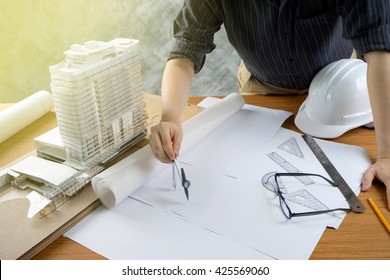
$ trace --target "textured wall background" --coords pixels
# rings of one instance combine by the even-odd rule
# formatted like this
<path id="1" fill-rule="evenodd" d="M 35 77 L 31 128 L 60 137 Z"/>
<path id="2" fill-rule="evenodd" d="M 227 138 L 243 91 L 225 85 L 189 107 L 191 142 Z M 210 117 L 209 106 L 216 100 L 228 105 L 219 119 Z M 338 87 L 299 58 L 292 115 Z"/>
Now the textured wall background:
<path id="1" fill-rule="evenodd" d="M 167 55 L 172 43 L 172 21 L 182 5 L 183 0 L 32 0 L 0 0 L 0 103 L 16 102 L 42 89 L 50 90 L 50 75 L 47 67 L 63 60 L 63 51 L 67 50 L 71 45 L 77 43 L 81 44 L 90 40 L 99 40 L 106 41 L 119 37 L 135 38 L 140 40 L 143 56 L 142 73 L 144 90 L 160 95 L 160 88 L 161 78 Z M 225 33 L 223 29 L 216 34 L 215 41 L 217 49 L 207 57 L 206 65 L 197 76 L 193 84 L 192 95 L 225 95 L 237 90 L 235 79 L 236 73 L 239 63 L 239 58 L 227 40 Z"/>

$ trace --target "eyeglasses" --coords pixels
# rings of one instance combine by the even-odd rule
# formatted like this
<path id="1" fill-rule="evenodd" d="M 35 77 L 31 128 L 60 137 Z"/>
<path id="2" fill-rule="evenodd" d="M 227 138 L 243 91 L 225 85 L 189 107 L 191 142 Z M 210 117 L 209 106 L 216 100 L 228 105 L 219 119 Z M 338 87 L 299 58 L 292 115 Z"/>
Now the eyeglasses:
<path id="1" fill-rule="evenodd" d="M 284 197 L 279 184 L 279 177 L 289 177 L 310 176 L 314 176 L 319 177 L 323 179 L 333 187 L 338 187 L 335 183 L 324 177 L 322 175 L 309 173 L 275 173 L 274 176 L 275 181 L 274 188 L 275 194 L 279 197 L 279 201 L 281 209 L 283 213 L 287 219 L 291 219 L 293 217 L 300 217 L 307 216 L 324 214 L 339 211 L 348 213 L 352 210 L 348 208 L 338 208 L 322 210 L 303 212 L 296 213 L 292 212 Z"/>

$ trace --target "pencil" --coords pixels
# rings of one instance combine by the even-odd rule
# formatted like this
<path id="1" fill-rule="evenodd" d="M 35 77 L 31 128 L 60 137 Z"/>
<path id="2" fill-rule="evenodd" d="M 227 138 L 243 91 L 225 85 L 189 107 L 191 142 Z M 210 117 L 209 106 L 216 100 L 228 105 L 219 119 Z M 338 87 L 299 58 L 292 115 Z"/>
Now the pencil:
<path id="1" fill-rule="evenodd" d="M 372 207 L 375 212 L 384 225 L 388 231 L 389 233 L 390 231 L 390 225 L 386 219 L 383 215 L 382 213 L 375 203 L 371 198 L 368 198 L 368 200 Z"/>

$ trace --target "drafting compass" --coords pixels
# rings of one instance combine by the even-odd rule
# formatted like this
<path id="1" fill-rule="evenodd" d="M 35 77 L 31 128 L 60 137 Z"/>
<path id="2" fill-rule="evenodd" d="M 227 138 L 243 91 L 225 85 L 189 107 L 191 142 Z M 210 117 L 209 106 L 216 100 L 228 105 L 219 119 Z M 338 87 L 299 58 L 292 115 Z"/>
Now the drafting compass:
<path id="1" fill-rule="evenodd" d="M 187 200 L 189 200 L 189 190 L 188 190 L 191 184 L 191 182 L 190 181 L 186 179 L 186 176 L 183 168 L 180 168 L 176 159 L 172 161 L 173 185 L 174 189 L 176 189 L 176 183 L 175 168 L 179 176 L 180 180 L 186 196 Z"/>

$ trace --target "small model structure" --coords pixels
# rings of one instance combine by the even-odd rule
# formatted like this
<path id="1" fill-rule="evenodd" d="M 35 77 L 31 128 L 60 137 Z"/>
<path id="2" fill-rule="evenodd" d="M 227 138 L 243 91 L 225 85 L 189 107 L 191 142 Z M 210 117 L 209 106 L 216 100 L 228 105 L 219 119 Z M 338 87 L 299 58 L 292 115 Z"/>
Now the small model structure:
<path id="1" fill-rule="evenodd" d="M 143 138 L 146 132 L 146 110 L 143 100 L 141 71 L 141 62 L 139 52 L 139 44 L 138 40 L 122 39 L 116 39 L 107 43 L 95 41 L 88 42 L 83 45 L 74 45 L 65 53 L 66 57 L 64 62 L 50 67 L 51 81 L 51 86 L 59 129 L 65 152 L 65 162 L 83 167 L 93 167 L 108 160 L 118 152 Z"/>
<path id="2" fill-rule="evenodd" d="M 119 154 L 145 137 L 146 133 L 146 107 L 143 99 L 139 40 L 118 38 L 108 42 L 94 41 L 87 42 L 82 45 L 72 45 L 70 49 L 64 52 L 66 56 L 64 62 L 49 67 L 51 78 L 51 87 L 58 127 L 38 137 L 34 141 L 39 160 L 28 158 L 3 171 L 0 175 L 0 187 L 10 185 L 24 189 L 28 188 L 37 191 L 44 197 L 52 201 L 52 207 L 56 208 L 67 201 L 90 181 L 92 177 L 104 169 L 103 165 Z M 67 168 L 66 176 L 62 175 L 53 182 L 46 178 L 63 169 L 60 165 Z M 44 168 L 46 173 L 38 175 Z"/>

